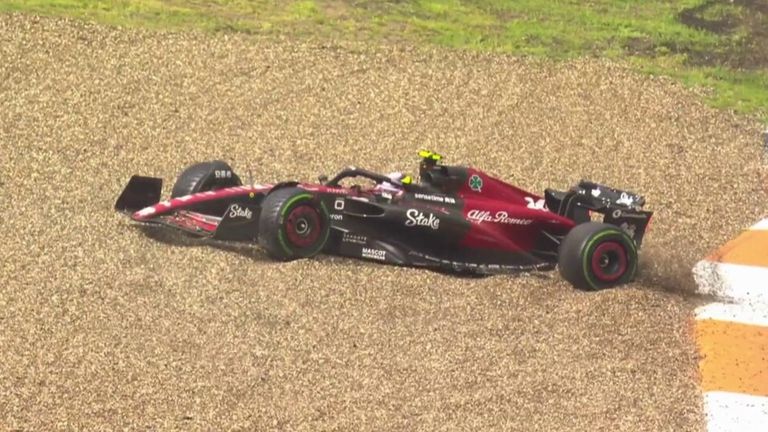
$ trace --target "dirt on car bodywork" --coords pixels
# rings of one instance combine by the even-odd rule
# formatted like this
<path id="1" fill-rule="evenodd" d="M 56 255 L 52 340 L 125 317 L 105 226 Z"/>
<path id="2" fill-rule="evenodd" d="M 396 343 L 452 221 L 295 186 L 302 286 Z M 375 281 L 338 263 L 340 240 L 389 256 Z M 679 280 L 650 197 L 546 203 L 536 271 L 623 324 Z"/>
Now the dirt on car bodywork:
<path id="1" fill-rule="evenodd" d="M 0 216 L 4 230 L 0 292 L 0 417 L 8 429 L 115 428 L 167 430 L 250 429 L 316 430 L 320 429 L 395 430 L 399 429 L 700 431 L 695 355 L 685 322 L 695 302 L 680 292 L 690 288 L 690 265 L 702 255 L 749 223 L 763 210 L 767 195 L 759 185 L 759 128 L 753 122 L 709 109 L 670 81 L 634 75 L 620 67 L 593 60 L 555 65 L 487 55 L 392 49 L 375 50 L 260 43 L 247 38 L 119 31 L 58 20 L 0 16 Z M 390 171 L 413 167 L 411 156 L 420 147 L 433 148 L 529 188 L 569 184 L 578 176 L 643 190 L 658 212 L 644 244 L 647 265 L 639 282 L 626 289 L 590 294 L 578 293 L 552 275 L 466 280 L 418 270 L 390 268 L 331 258 L 276 265 L 257 251 L 218 250 L 193 243 L 159 244 L 131 230 L 111 207 L 126 178 L 139 170 L 170 179 L 191 161 L 227 157 L 266 182 L 291 176 L 312 179 L 365 157 L 371 170 Z"/>

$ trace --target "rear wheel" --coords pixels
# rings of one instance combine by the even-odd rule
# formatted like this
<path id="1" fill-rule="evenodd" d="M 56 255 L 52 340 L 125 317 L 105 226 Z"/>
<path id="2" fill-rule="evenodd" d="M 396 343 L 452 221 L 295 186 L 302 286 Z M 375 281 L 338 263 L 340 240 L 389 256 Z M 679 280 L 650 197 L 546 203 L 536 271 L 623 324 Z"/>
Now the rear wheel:
<path id="1" fill-rule="evenodd" d="M 223 161 L 215 160 L 214 161 L 200 162 L 187 167 L 178 177 L 172 189 L 171 197 L 176 198 L 197 193 L 220 189 L 229 187 L 240 186 L 242 183 L 240 179 L 234 172 L 230 165 Z M 195 206 L 194 210 L 210 215 L 221 216 L 227 208 L 227 203 L 212 202 L 202 204 Z"/>
<path id="2" fill-rule="evenodd" d="M 558 260 L 559 271 L 562 277 L 578 289 L 587 290 L 597 290 L 615 287 L 631 282 L 637 273 L 638 255 L 634 241 L 621 229 L 613 225 L 595 222 L 586 222 L 575 227 L 567 234 L 560 248 Z"/>
<path id="3" fill-rule="evenodd" d="M 304 189 L 293 187 L 287 187 L 276 190 L 267 195 L 262 203 L 259 224 L 259 243 L 273 259 L 284 261 L 311 257 L 320 253 L 325 246 L 330 232 L 330 219 L 325 205 L 312 194 Z"/>

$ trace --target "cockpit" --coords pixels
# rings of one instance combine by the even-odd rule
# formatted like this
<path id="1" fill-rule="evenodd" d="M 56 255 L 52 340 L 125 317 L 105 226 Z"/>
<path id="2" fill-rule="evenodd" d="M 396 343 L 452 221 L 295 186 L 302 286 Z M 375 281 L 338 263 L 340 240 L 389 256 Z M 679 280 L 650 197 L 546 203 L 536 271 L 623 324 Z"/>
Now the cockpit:
<path id="1" fill-rule="evenodd" d="M 444 194 L 452 193 L 458 190 L 464 181 L 465 173 L 464 169 L 460 167 L 454 167 L 438 164 L 443 156 L 428 150 L 421 150 L 419 154 L 421 161 L 419 167 L 419 182 L 414 181 L 411 175 L 398 172 L 382 174 L 365 169 L 352 166 L 347 167 L 330 179 L 324 176 L 318 178 L 322 184 L 329 187 L 349 187 L 360 193 L 383 193 L 395 195 L 399 195 L 405 192 L 438 193 Z M 358 184 L 348 185 L 341 185 L 342 181 L 351 178 L 361 178 L 371 181 L 373 185 L 365 186 Z"/>
<path id="2" fill-rule="evenodd" d="M 329 187 L 343 187 L 352 189 L 358 195 L 382 195 L 394 197 L 398 197 L 407 192 L 415 192 L 431 194 L 443 194 L 455 192 L 461 185 L 463 180 L 461 168 L 456 168 L 438 164 L 443 156 L 428 150 L 421 150 L 419 154 L 421 161 L 419 167 L 419 181 L 414 181 L 413 176 L 400 172 L 381 174 L 365 169 L 352 166 L 346 167 L 329 180 L 325 175 L 319 178 L 320 183 Z M 359 179 L 368 180 L 364 184 L 356 183 L 345 185 L 341 183 L 348 179 Z"/>

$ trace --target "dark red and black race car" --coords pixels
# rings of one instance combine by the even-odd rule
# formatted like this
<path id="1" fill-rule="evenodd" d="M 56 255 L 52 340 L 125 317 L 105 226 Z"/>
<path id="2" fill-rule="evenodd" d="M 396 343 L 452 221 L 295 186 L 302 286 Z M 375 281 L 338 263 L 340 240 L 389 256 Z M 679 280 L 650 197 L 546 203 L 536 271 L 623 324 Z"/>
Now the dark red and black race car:
<path id="1" fill-rule="evenodd" d="M 315 183 L 288 181 L 275 184 L 245 184 L 227 163 L 220 161 L 202 162 L 189 167 L 181 173 L 173 187 L 170 199 L 160 202 L 163 179 L 134 175 L 114 205 L 117 211 L 128 213 L 135 222 L 170 227 L 215 240 L 258 244 L 274 259 L 283 261 L 310 257 L 323 253 L 366 259 L 397 265 L 425 267 L 447 271 L 489 274 L 558 268 L 564 278 L 579 289 L 596 290 L 625 284 L 633 280 L 638 271 L 638 251 L 653 213 L 643 210 L 645 199 L 636 194 L 583 180 L 567 191 L 545 190 L 542 198 L 471 167 L 443 165 L 439 154 L 422 150 L 418 181 L 399 173 L 385 175 L 353 167 L 346 168 L 330 179 L 322 177 Z"/>

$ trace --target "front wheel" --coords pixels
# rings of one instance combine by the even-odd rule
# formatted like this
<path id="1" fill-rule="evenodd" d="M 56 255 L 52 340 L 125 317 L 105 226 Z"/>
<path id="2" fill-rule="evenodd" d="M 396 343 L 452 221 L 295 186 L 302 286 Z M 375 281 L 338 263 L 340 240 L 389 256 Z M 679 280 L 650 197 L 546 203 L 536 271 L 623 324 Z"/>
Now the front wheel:
<path id="1" fill-rule="evenodd" d="M 230 165 L 223 161 L 216 160 L 193 164 L 186 168 L 178 177 L 172 189 L 171 198 L 176 198 L 197 193 L 209 191 L 242 185 L 242 181 L 234 172 Z M 218 201 L 199 204 L 190 208 L 191 209 L 203 213 L 215 216 L 221 216 L 227 208 L 229 203 Z"/>
<path id="2" fill-rule="evenodd" d="M 638 264 L 638 255 L 635 243 L 624 231 L 613 225 L 595 222 L 586 222 L 575 227 L 567 234 L 561 245 L 558 260 L 558 265 L 561 276 L 576 288 L 589 291 L 611 288 L 628 283 L 633 280 L 637 272 Z"/>
<path id="3" fill-rule="evenodd" d="M 230 165 L 223 161 L 217 160 L 197 163 L 189 166 L 179 175 L 172 189 L 171 197 L 174 198 L 201 192 L 242 185 L 240 178 L 234 172 Z"/>
<path id="4" fill-rule="evenodd" d="M 315 256 L 323 250 L 328 239 L 330 231 L 330 220 L 328 212 L 324 204 L 311 193 L 303 189 L 295 187 L 285 187 L 277 190 L 267 195 L 262 203 L 259 224 L 259 243 L 274 260 L 286 261 Z"/>

